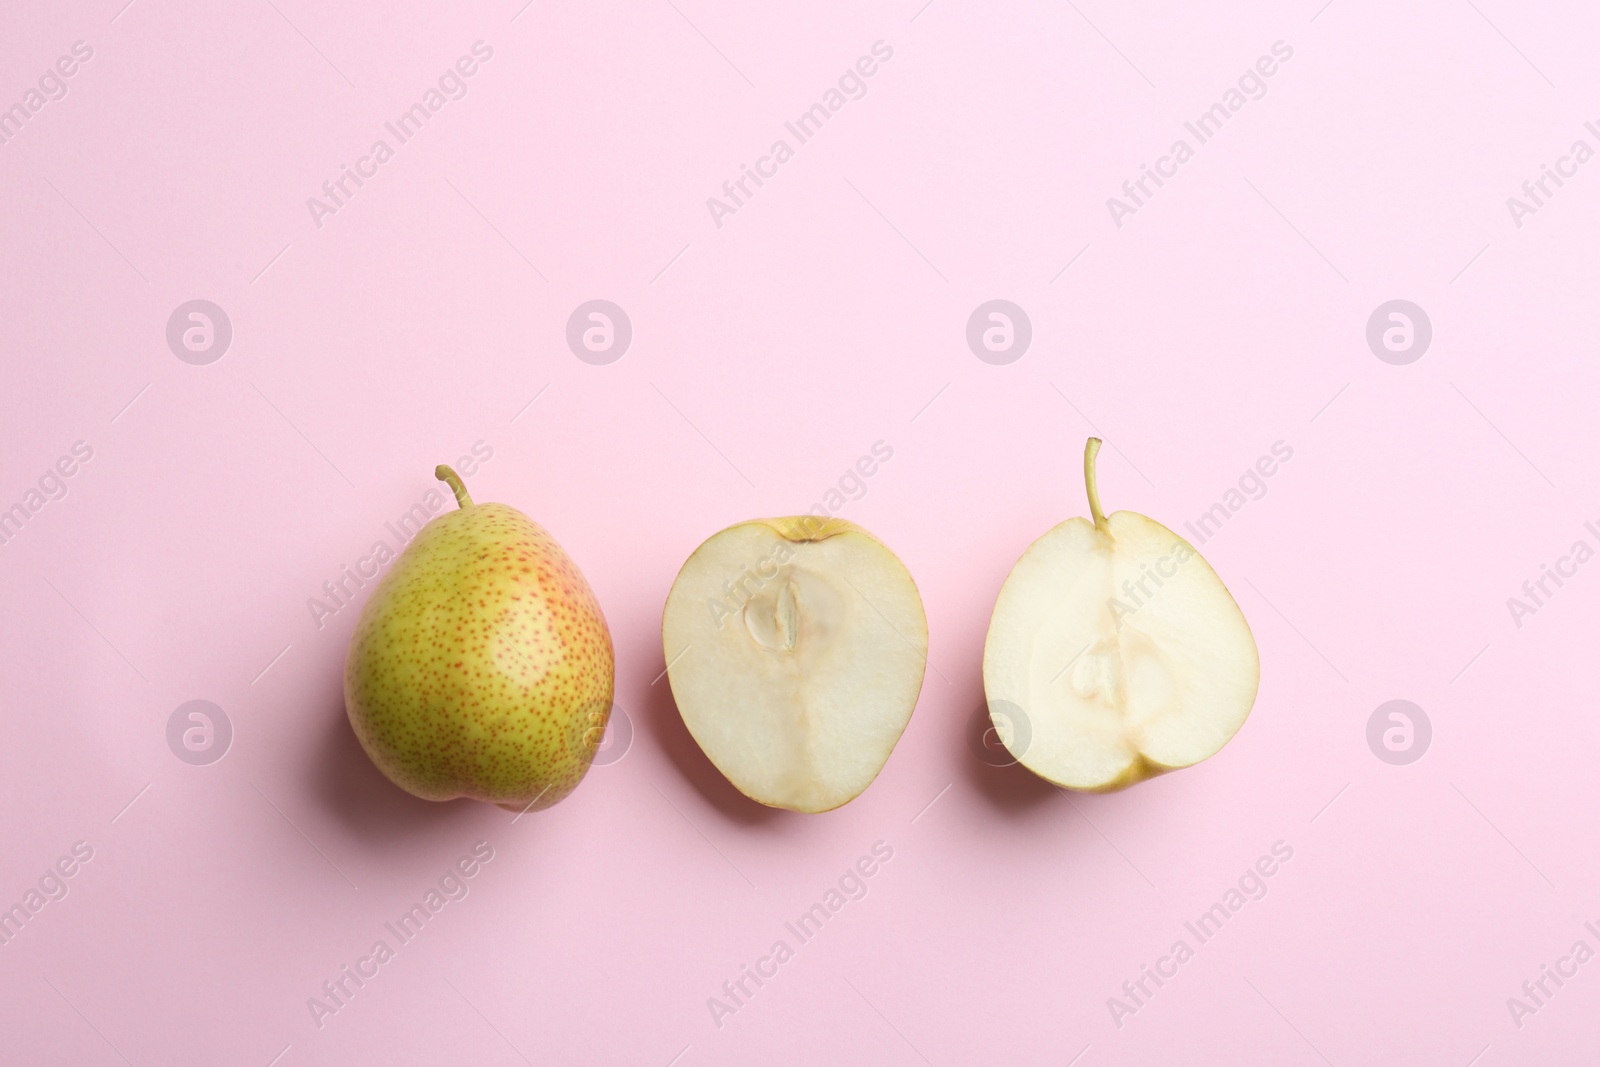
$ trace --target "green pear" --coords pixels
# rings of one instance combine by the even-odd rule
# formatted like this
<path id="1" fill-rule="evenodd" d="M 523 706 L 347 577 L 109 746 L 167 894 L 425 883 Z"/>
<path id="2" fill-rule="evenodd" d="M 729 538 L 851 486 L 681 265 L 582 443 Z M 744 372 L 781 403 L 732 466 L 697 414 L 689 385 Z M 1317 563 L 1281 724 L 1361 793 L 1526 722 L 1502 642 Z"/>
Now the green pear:
<path id="1" fill-rule="evenodd" d="M 362 746 L 378 768 L 397 785 L 420 798 L 442 801 L 466 796 L 519 812 L 547 808 L 567 796 L 583 778 L 601 742 L 611 707 L 614 681 L 613 647 L 601 608 L 579 569 L 548 533 L 517 510 L 501 503 L 474 504 L 455 470 L 441 464 L 434 473 L 453 490 L 459 508 L 430 520 L 394 563 L 361 612 L 347 656 L 344 683 L 347 715 Z"/>

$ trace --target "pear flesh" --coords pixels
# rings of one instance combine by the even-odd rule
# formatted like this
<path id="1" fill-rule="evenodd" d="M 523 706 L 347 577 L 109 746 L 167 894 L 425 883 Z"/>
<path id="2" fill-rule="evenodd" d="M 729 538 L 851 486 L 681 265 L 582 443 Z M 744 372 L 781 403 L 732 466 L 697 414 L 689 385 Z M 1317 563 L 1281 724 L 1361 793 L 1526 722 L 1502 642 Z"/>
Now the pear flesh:
<path id="1" fill-rule="evenodd" d="M 744 794 L 768 806 L 819 813 L 840 806 L 862 793 L 882 769 L 914 710 L 924 676 L 927 647 L 926 617 L 913 579 L 895 554 L 863 528 L 842 520 L 802 516 L 741 523 L 710 537 L 684 564 L 670 592 L 663 616 L 663 644 L 673 696 L 687 728 L 715 766 Z"/>
<path id="2" fill-rule="evenodd" d="M 1019 762 L 1050 782 L 1076 790 L 1109 791 L 1204 760 L 1219 751 L 1243 724 L 1253 705 L 1259 681 L 1259 653 L 1246 620 L 1222 581 L 1192 545 L 1159 523 L 1135 512 L 1101 513 L 1093 464 L 1100 440 L 1091 438 L 1085 453 L 1085 473 L 1093 519 L 1072 518 L 1056 526 L 1033 543 L 1011 571 L 998 596 L 984 648 L 984 686 L 996 732 Z"/>
<path id="3" fill-rule="evenodd" d="M 391 567 L 362 610 L 346 659 L 345 694 L 348 718 L 369 758 L 397 785 L 420 798 L 442 801 L 465 796 L 520 811 L 545 809 L 569 794 L 584 776 L 601 741 L 610 712 L 614 680 L 612 642 L 600 607 L 581 572 L 553 538 L 524 514 L 502 503 L 474 504 L 454 471 L 442 466 L 435 473 L 454 490 L 460 508 L 429 521 Z"/>

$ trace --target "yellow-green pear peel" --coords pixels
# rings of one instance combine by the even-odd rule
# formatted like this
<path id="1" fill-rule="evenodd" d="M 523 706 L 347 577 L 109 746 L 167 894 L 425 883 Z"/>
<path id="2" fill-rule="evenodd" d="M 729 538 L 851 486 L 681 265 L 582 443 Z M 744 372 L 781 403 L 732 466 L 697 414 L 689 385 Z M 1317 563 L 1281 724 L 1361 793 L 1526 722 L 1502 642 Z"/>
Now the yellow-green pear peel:
<path id="1" fill-rule="evenodd" d="M 458 508 L 430 520 L 398 557 L 363 608 L 348 650 L 344 684 L 347 715 L 361 744 L 378 768 L 398 786 L 421 798 L 442 801 L 466 796 L 519 812 L 547 808 L 567 796 L 584 776 L 602 739 L 612 703 L 614 679 L 613 646 L 600 606 L 579 569 L 547 532 L 516 509 L 500 503 L 474 504 L 456 471 L 441 465 L 434 474 L 452 488 Z"/>

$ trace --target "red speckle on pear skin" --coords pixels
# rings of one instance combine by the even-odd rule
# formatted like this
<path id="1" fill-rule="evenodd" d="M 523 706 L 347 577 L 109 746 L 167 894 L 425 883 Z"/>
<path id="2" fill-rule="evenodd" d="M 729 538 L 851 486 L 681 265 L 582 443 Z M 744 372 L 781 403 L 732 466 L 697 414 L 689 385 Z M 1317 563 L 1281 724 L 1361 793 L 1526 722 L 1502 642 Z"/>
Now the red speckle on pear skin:
<path id="1" fill-rule="evenodd" d="M 549 534 L 515 509 L 502 504 L 484 504 L 441 515 L 428 523 L 401 555 L 370 598 L 356 627 L 346 665 L 346 706 L 353 728 L 373 761 L 397 784 L 422 798 L 439 800 L 468 796 L 517 810 L 546 808 L 572 792 L 590 765 L 609 715 L 613 690 L 613 649 L 603 614 L 581 572 Z"/>

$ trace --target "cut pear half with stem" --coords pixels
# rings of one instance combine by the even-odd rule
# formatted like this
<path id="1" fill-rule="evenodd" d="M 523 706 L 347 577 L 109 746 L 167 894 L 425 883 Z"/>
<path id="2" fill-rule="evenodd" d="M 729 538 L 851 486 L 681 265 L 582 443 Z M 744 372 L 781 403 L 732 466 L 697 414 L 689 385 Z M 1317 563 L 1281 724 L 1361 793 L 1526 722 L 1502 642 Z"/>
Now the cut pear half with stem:
<path id="1" fill-rule="evenodd" d="M 882 542 L 854 523 L 809 515 L 739 523 L 710 537 L 685 562 L 668 596 L 663 617 L 663 643 L 672 692 L 686 727 L 714 765 L 746 796 L 770 806 L 811 813 L 834 809 L 862 793 L 882 769 L 915 709 L 926 665 L 927 627 L 920 595 L 906 567 Z"/>
<path id="2" fill-rule="evenodd" d="M 1092 518 L 1067 519 L 1033 542 L 1013 568 L 999 594 L 984 647 L 984 686 L 995 730 L 1017 761 L 1047 780 L 1067 788 L 1100 792 L 1120 789 L 1160 773 L 1195 764 L 1217 753 L 1241 727 L 1252 707 L 1259 683 L 1259 656 L 1249 625 L 1222 581 L 1190 543 L 1154 520 L 1130 511 L 1102 512 L 1094 467 L 1100 439 L 1088 439 L 1083 467 Z"/>

